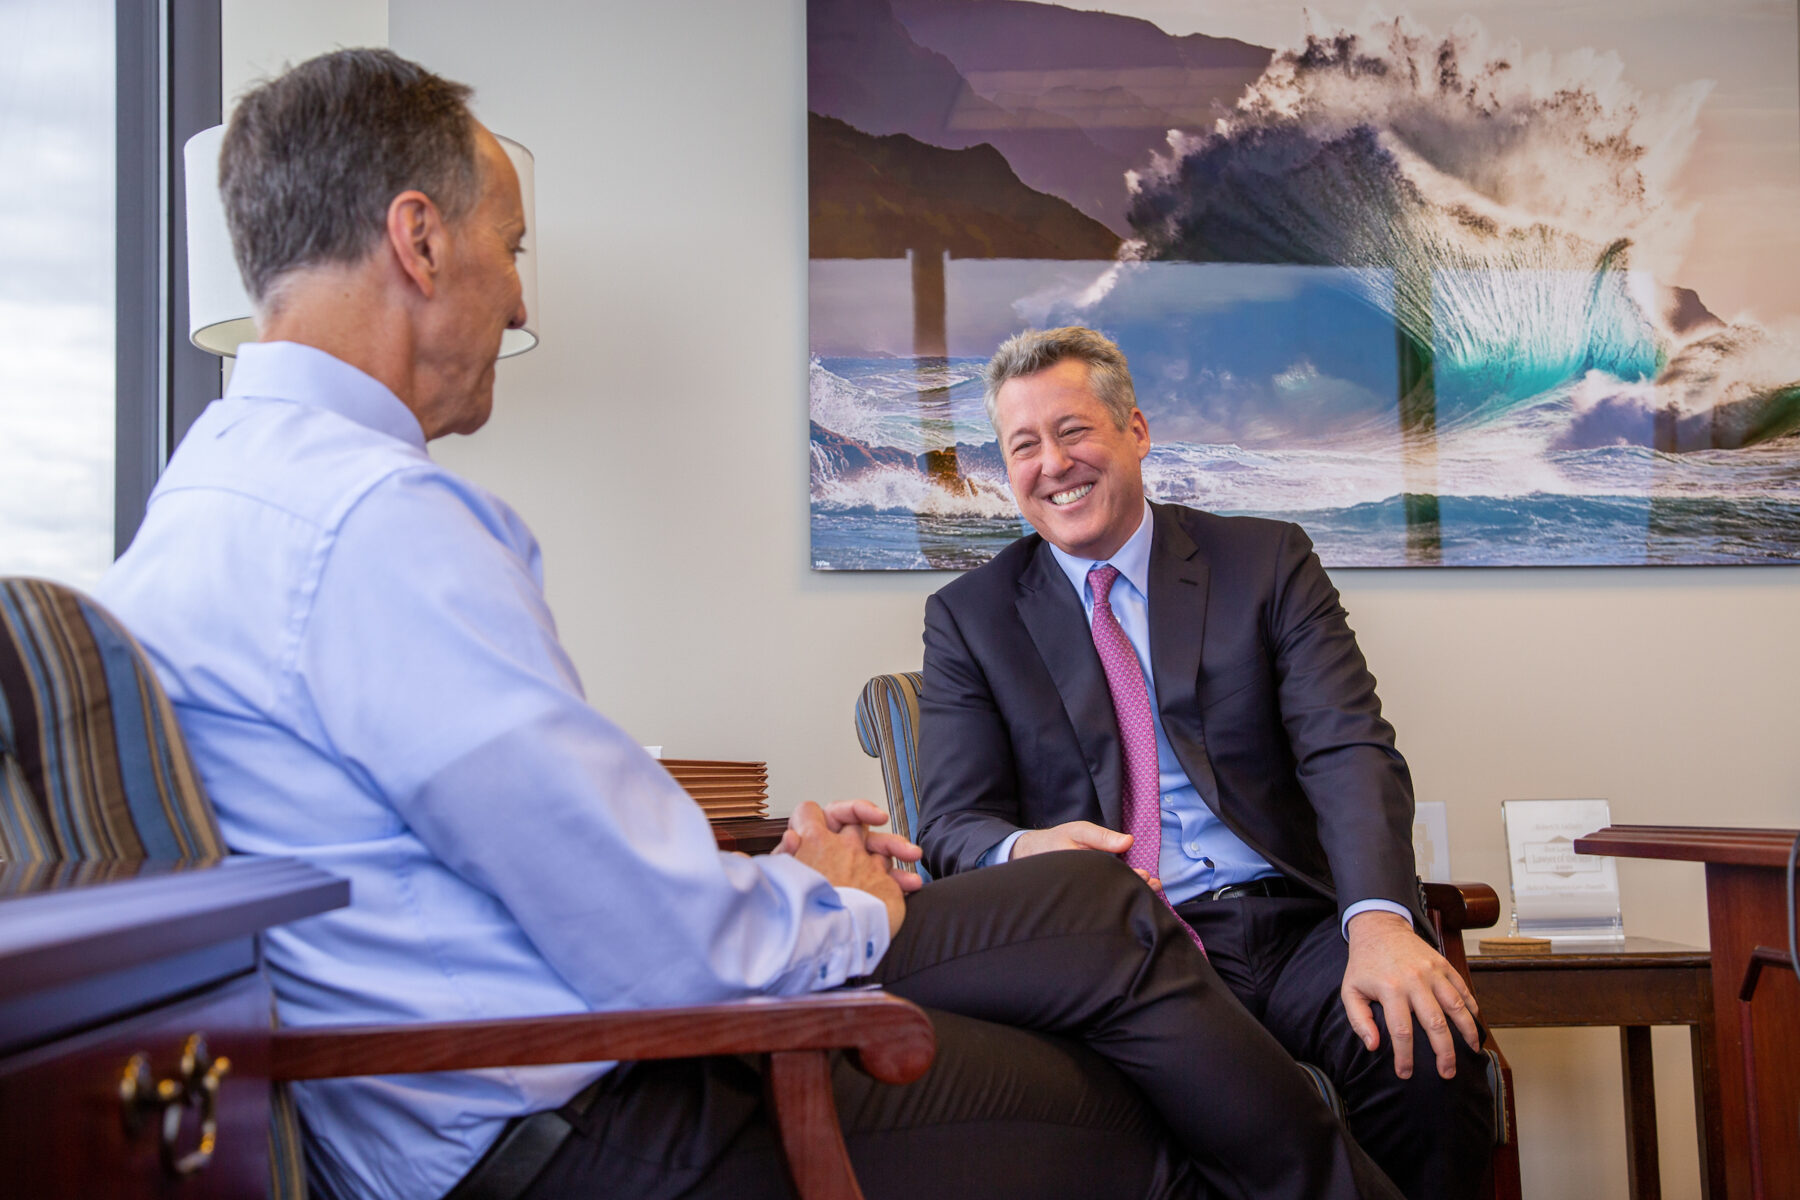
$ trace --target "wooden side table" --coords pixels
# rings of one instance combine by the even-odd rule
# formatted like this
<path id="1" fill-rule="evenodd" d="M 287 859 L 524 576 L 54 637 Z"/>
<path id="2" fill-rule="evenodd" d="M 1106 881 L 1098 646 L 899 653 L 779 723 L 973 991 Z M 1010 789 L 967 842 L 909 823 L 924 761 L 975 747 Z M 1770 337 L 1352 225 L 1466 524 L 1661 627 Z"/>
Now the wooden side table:
<path id="1" fill-rule="evenodd" d="M 1649 938 L 1627 937 L 1621 942 L 1563 943 L 1542 954 L 1487 956 L 1473 952 L 1479 940 L 1471 935 L 1468 960 L 1483 1021 L 1494 1027 L 1617 1026 L 1620 1030 L 1630 1194 L 1635 1200 L 1658 1200 L 1661 1194 L 1650 1026 L 1683 1025 L 1690 1029 L 1703 1198 L 1723 1200 L 1726 1193 L 1719 1069 L 1714 1028 L 1710 955 L 1703 949 Z"/>
<path id="2" fill-rule="evenodd" d="M 786 818 L 732 818 L 711 822 L 715 839 L 721 849 L 738 851 L 748 854 L 768 853 L 778 845 L 787 826 Z"/>
<path id="3" fill-rule="evenodd" d="M 1796 830 L 1616 825 L 1575 840 L 1576 852 L 1705 863 L 1714 1026 L 1718 1042 L 1720 1113 L 1727 1189 L 1718 1194 L 1738 1200 L 1800 1196 L 1800 1141 L 1795 1138 L 1796 1118 L 1800 1116 L 1800 986 L 1789 966 L 1786 945 L 1786 863 Z"/>

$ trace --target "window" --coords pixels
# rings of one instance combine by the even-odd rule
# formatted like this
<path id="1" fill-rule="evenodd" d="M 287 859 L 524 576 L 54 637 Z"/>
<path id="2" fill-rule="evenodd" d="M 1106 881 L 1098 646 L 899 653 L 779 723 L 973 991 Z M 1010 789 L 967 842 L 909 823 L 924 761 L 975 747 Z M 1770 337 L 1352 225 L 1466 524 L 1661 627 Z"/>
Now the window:
<path id="1" fill-rule="evenodd" d="M 90 588 L 135 532 L 149 490 L 176 439 L 218 389 L 219 361 L 187 345 L 180 148 L 188 135 L 220 120 L 219 0 L 7 0 L 0 8 L 0 574 L 39 574 Z"/>
<path id="2" fill-rule="evenodd" d="M 115 73 L 113 0 L 10 0 L 0 11 L 0 573 L 42 575 L 89 587 L 112 560 L 114 545 Z"/>

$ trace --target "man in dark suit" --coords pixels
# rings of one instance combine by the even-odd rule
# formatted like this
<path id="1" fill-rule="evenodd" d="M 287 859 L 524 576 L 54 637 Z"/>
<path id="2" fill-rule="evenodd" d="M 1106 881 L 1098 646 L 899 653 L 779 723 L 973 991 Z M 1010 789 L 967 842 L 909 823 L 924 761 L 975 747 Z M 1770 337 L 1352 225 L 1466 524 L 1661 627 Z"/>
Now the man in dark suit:
<path id="1" fill-rule="evenodd" d="M 1066 849 L 1121 854 L 1153 882 L 1205 945 L 1214 972 L 1292 1055 L 1325 1068 L 1347 1103 L 1354 1134 L 1410 1198 L 1472 1196 L 1484 1176 L 1494 1129 L 1473 998 L 1427 938 L 1410 841 L 1411 781 L 1336 592 L 1298 526 L 1146 502 L 1140 468 L 1151 442 L 1122 353 L 1093 330 L 1070 328 L 1021 334 L 1003 345 L 987 369 L 988 404 L 1018 505 L 1036 531 L 941 590 L 927 602 L 921 726 L 921 833 L 926 863 L 939 876 Z M 1219 1063 L 1221 1088 L 1257 1088 Z M 1414 1053 L 1435 1061 L 1415 1072 Z"/>

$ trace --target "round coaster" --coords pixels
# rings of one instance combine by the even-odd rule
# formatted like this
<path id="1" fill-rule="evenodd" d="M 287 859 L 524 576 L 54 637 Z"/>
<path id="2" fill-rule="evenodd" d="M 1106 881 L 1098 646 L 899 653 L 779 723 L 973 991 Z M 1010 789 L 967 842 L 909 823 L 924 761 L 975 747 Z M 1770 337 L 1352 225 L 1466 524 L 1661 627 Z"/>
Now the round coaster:
<path id="1" fill-rule="evenodd" d="M 1535 954 L 1551 951 L 1552 944 L 1550 938 L 1525 936 L 1497 936 L 1480 938 L 1478 944 L 1480 953 L 1494 956 Z"/>

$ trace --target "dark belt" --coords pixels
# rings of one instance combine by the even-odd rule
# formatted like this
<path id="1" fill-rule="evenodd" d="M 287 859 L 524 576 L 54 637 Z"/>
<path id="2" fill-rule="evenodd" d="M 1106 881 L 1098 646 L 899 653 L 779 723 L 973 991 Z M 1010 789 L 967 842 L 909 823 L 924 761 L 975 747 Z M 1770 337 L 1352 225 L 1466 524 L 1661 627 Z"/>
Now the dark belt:
<path id="1" fill-rule="evenodd" d="M 559 1109 L 535 1112 L 509 1121 L 496 1141 L 469 1172 L 444 1196 L 443 1200 L 518 1200 L 543 1171 L 573 1131 L 572 1117 L 586 1113 L 609 1074 L 589 1085 Z"/>
<path id="2" fill-rule="evenodd" d="M 1199 894 L 1187 902 L 1225 900 L 1249 897 L 1295 898 L 1304 899 L 1323 899 L 1315 892 L 1280 875 L 1261 878 L 1244 883 L 1230 885 Z"/>

